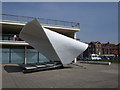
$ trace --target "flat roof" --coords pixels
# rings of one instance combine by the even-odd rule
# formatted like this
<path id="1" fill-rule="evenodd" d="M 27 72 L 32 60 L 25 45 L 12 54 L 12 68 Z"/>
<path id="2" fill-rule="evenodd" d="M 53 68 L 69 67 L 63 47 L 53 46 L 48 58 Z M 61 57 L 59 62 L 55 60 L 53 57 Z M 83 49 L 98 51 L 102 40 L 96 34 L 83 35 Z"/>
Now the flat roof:
<path id="1" fill-rule="evenodd" d="M 67 30 L 65 31 L 69 30 L 67 31 L 72 31 L 72 30 L 76 32 L 79 31 L 80 31 L 80 29 L 76 27 L 69 27 L 56 25 L 51 25 L 45 24 L 41 24 L 42 26 L 46 28 L 50 28 L 62 30 Z M 5 24 L 9 25 L 22 26 L 22 27 L 28 22 L 20 22 L 7 20 L 0 20 L 0 23 L 3 25 L 7 25 Z"/>
<path id="2" fill-rule="evenodd" d="M 80 23 L 67 21 L 60 20 L 56 20 L 43 18 L 32 17 L 24 16 L 13 15 L 7 14 L 0 14 L 1 17 L 2 15 L 2 20 L 7 21 L 5 20 L 12 22 L 18 22 L 25 23 L 31 21 L 35 18 L 39 20 L 38 21 L 41 23 L 39 24 L 44 24 L 56 26 L 68 27 L 71 28 L 69 27 L 74 28 L 72 27 L 76 28 L 80 28 Z"/>
<path id="3" fill-rule="evenodd" d="M 6 20 L 8 21 L 4 20 L 6 21 L 3 20 L 1 22 L 0 20 L 0 24 L 2 24 L 3 33 L 6 32 L 4 33 L 9 33 L 14 32 L 15 33 L 19 33 L 27 22 L 23 22 L 25 23 L 21 22 L 12 21 Z M 60 26 L 52 25 L 42 24 L 42 27 L 46 28 L 51 30 L 62 34 L 67 36 L 74 37 L 74 33 L 78 32 L 79 30 L 80 32 L 80 29 L 75 27 L 70 27 Z"/>

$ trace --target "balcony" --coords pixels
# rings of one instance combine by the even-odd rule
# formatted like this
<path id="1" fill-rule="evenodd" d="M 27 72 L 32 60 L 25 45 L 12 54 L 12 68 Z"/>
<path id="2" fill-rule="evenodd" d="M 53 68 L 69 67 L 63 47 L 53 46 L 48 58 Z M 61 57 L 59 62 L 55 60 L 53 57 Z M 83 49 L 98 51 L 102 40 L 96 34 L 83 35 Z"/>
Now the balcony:
<path id="1" fill-rule="evenodd" d="M 45 26 L 46 25 L 54 26 L 63 27 L 74 28 L 78 28 L 79 30 L 80 26 L 80 23 L 72 22 L 57 20 L 48 19 L 42 18 L 37 18 L 39 22 Z M 23 25 L 28 22 L 34 19 L 35 17 L 21 16 L 14 15 L 4 14 L 0 14 L 0 17 L 3 17 L 1 18 L 0 19 L 4 22 L 9 22 L 18 23 L 18 22 L 22 24 L 20 25 Z"/>
<path id="2" fill-rule="evenodd" d="M 19 38 L 19 35 L 17 33 L 16 35 L 18 39 L 19 40 L 15 40 L 14 38 L 14 34 L 2 34 L 2 37 L 0 37 L 0 45 L 23 45 L 28 46 L 29 44 Z"/>
<path id="3" fill-rule="evenodd" d="M 0 24 L 2 24 L 2 37 L 0 39 L 0 44 L 7 45 L 27 45 L 29 44 L 21 40 L 14 41 L 13 38 L 14 34 L 15 36 L 16 34 L 19 39 L 19 34 L 22 29 L 27 22 L 32 21 L 35 17 L 20 16 L 14 15 L 4 14 L 0 14 Z M 41 18 L 37 18 L 39 22 L 40 22 L 42 26 L 49 29 L 57 32 L 61 34 L 65 35 L 69 37 L 74 38 L 75 34 L 75 32 L 81 31 L 80 30 L 80 24 L 75 22 L 71 22 L 65 21 L 56 20 Z"/>

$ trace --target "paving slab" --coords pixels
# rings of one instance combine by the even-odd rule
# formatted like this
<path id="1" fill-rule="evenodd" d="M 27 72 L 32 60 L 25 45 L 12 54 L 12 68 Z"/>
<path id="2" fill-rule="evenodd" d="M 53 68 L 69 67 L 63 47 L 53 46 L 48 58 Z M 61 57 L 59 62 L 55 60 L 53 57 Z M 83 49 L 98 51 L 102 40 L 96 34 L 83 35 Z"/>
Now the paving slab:
<path id="1" fill-rule="evenodd" d="M 51 70 L 41 71 L 37 72 L 29 73 L 24 74 L 19 66 L 15 64 L 11 64 L 3 65 L 2 72 L 3 77 L 2 82 L 3 88 L 117 88 L 118 86 L 118 64 L 111 63 L 113 64 L 109 65 L 103 65 L 89 64 L 85 64 L 81 63 L 80 65 L 84 67 L 80 67 L 75 65 L 66 65 L 64 69 L 59 69 Z M 82 68 L 85 67 L 87 68 Z"/>

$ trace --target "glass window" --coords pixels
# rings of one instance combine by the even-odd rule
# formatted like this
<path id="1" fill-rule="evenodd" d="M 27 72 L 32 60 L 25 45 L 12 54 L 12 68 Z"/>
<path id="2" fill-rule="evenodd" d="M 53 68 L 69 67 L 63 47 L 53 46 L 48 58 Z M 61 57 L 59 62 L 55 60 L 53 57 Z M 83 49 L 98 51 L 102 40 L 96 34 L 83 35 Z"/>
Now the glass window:
<path id="1" fill-rule="evenodd" d="M 24 49 L 11 49 L 11 63 L 23 63 L 24 61 Z"/>
<path id="2" fill-rule="evenodd" d="M 45 56 L 40 53 L 39 54 L 39 62 L 50 62 L 50 60 L 45 57 Z"/>
<path id="3" fill-rule="evenodd" d="M 34 49 L 28 49 L 27 52 L 27 63 L 34 63 L 38 62 L 38 51 Z"/>
<path id="4" fill-rule="evenodd" d="M 0 35 L 0 40 L 2 40 L 2 35 Z"/>
<path id="5" fill-rule="evenodd" d="M 7 48 L 8 49 L 4 48 L 2 50 L 2 63 L 4 64 L 8 64 L 9 62 L 9 49 Z"/>
<path id="6" fill-rule="evenodd" d="M 6 36 L 3 36 L 3 40 L 8 40 L 8 36 L 4 35 Z"/>
<path id="7" fill-rule="evenodd" d="M 9 37 L 9 40 L 13 40 L 13 37 Z"/>
<path id="8" fill-rule="evenodd" d="M 2 48 L 0 48 L 0 64 L 2 64 Z"/>

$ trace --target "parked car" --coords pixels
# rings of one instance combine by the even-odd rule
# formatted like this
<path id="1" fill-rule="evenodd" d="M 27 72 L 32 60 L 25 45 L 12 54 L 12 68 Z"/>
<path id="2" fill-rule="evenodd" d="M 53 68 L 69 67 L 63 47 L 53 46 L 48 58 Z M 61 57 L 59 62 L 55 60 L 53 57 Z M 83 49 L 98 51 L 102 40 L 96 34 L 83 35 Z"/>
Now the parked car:
<path id="1" fill-rule="evenodd" d="M 91 54 L 89 58 L 92 60 L 101 60 L 101 57 L 99 55 L 95 54 Z"/>

